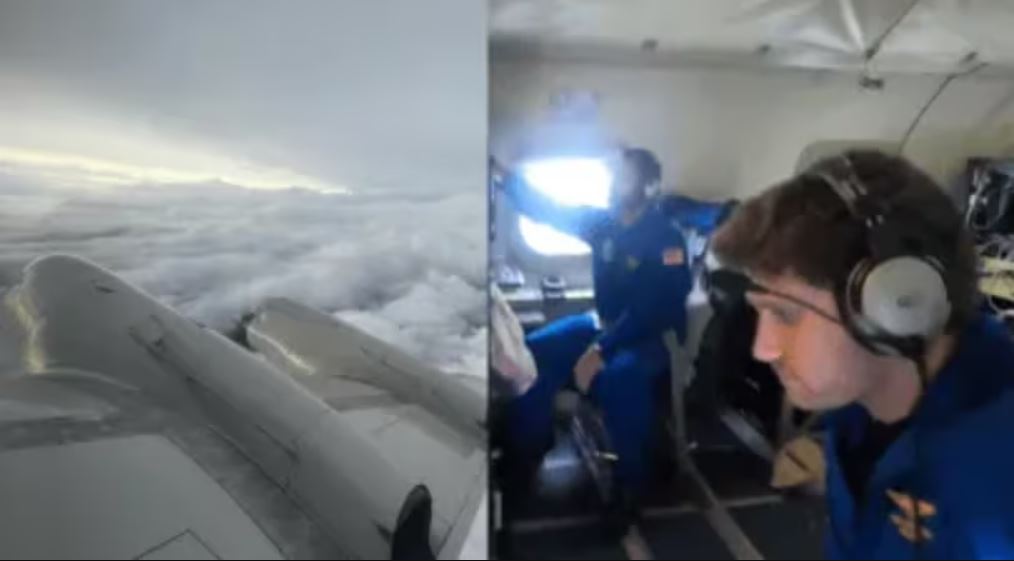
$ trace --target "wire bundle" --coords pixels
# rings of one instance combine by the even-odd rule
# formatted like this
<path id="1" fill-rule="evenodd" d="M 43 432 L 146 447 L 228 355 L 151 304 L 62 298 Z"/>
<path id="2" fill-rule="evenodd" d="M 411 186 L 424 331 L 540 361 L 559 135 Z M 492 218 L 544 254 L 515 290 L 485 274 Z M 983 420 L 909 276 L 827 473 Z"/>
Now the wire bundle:
<path id="1" fill-rule="evenodd" d="M 989 258 L 1003 261 L 1014 265 L 1014 235 L 1008 235 L 992 234 L 978 248 L 979 258 Z M 1014 328 L 1014 301 L 987 294 L 986 301 L 994 313 Z M 982 278 L 1001 279 L 1014 284 L 1014 270 L 1008 271 L 981 271 Z"/>
<path id="2" fill-rule="evenodd" d="M 1014 207 L 1014 171 L 1009 163 L 997 162 L 979 167 L 972 172 L 971 183 L 971 191 L 965 217 L 966 224 L 979 237 L 1000 233 L 1011 233 L 1010 226 L 1011 214 Z"/>

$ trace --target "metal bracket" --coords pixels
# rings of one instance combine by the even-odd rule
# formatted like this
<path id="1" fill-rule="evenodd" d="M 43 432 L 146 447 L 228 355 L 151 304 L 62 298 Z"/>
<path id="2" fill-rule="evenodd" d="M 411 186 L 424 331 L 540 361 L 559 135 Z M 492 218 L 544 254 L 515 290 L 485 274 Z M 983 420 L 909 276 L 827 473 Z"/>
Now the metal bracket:
<path id="1" fill-rule="evenodd" d="M 743 560 L 763 560 L 763 556 L 728 511 L 697 467 L 692 457 L 688 440 L 686 411 L 683 397 L 686 377 L 690 372 L 692 366 L 674 331 L 667 331 L 664 335 L 664 341 L 669 351 L 671 360 L 670 367 L 672 379 L 674 432 L 674 441 L 680 471 L 688 476 L 693 485 L 706 520 L 736 559 Z"/>

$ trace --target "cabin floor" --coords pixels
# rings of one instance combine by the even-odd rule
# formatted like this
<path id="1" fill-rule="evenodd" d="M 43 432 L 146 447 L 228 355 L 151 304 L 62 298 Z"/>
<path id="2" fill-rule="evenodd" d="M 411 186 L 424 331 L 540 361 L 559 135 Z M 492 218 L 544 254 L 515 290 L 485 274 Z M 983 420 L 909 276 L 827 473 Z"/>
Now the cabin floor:
<path id="1" fill-rule="evenodd" d="M 606 536 L 600 523 L 601 504 L 591 474 L 581 460 L 572 437 L 566 431 L 560 431 L 556 446 L 547 456 L 541 467 L 532 495 L 520 508 L 500 539 L 500 557 L 515 559 L 735 559 L 734 555 L 708 522 L 694 498 L 692 481 L 674 468 L 656 478 L 634 535 L 620 541 Z M 822 498 L 786 496 L 769 488 L 770 464 L 747 451 L 718 420 L 693 423 L 691 429 L 695 442 L 693 457 L 698 468 L 729 513 L 764 558 L 783 559 L 821 559 L 825 516 Z"/>

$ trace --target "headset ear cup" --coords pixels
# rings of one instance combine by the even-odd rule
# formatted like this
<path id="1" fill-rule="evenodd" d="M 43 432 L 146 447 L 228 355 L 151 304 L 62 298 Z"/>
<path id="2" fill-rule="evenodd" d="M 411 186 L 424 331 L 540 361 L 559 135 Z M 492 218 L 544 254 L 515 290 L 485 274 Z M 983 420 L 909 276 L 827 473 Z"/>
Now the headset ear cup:
<path id="1" fill-rule="evenodd" d="M 889 349 L 878 343 L 878 335 L 863 315 L 862 304 L 862 296 L 866 278 L 872 266 L 871 260 L 867 259 L 858 263 L 842 280 L 836 293 L 839 311 L 842 322 L 855 340 L 872 352 L 882 354 L 893 352 L 893 349 Z"/>
<path id="2" fill-rule="evenodd" d="M 849 275 L 847 281 L 846 303 L 848 307 L 850 318 L 862 317 L 864 313 L 862 305 L 867 276 L 873 265 L 870 259 L 864 259 L 854 266 Z"/>
<path id="3" fill-rule="evenodd" d="M 835 296 L 843 324 L 856 341 L 875 353 L 920 358 L 928 341 L 943 332 L 951 316 L 952 310 L 942 266 L 930 258 L 912 253 L 912 244 L 907 243 L 898 217 L 893 216 L 890 202 L 871 195 L 857 174 L 851 158 L 845 154 L 841 160 L 843 164 L 841 172 L 817 170 L 813 174 L 822 179 L 843 202 L 855 222 L 865 228 L 868 257 L 854 266 L 846 277 L 836 284 Z"/>
<path id="4" fill-rule="evenodd" d="M 926 259 L 910 256 L 900 256 L 880 262 L 866 272 L 861 291 L 859 306 L 862 316 L 874 326 L 877 331 L 891 338 L 913 338 L 928 339 L 942 332 L 950 316 L 951 309 L 947 289 L 940 270 Z"/>

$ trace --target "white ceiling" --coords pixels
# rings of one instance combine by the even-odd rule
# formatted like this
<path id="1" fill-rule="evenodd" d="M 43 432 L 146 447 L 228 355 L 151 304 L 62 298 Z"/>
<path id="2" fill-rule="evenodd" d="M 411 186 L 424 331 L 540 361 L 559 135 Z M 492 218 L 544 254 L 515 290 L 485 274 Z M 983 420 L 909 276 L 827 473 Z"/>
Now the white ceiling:
<path id="1" fill-rule="evenodd" d="M 870 69 L 872 73 L 909 72 L 950 74 L 974 68 L 982 62 L 999 71 L 1014 69 L 1014 0 L 492 0 L 492 34 L 495 53 L 582 56 L 586 58 L 624 57 L 628 60 L 662 64 L 683 59 L 713 59 L 815 68 Z M 641 50 L 646 40 L 658 41 L 654 53 Z M 867 63 L 867 53 L 880 42 L 876 55 Z"/>

